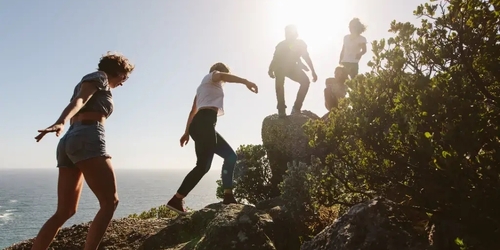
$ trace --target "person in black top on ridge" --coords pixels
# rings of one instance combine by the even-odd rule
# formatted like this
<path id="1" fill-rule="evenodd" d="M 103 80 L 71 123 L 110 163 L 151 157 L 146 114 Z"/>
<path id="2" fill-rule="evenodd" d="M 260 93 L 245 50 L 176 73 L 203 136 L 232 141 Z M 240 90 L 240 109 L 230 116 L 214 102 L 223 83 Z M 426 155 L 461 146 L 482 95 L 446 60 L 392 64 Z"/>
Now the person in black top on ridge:
<path id="1" fill-rule="evenodd" d="M 279 117 L 286 117 L 286 109 L 284 93 L 284 87 L 285 77 L 299 83 L 300 85 L 294 105 L 291 114 L 301 113 L 302 105 L 309 89 L 310 81 L 308 77 L 304 71 L 309 71 L 310 68 L 312 72 L 313 82 L 316 82 L 317 76 L 311 59 L 308 52 L 306 43 L 302 40 L 298 38 L 298 33 L 297 28 L 293 25 L 288 25 L 285 29 L 285 40 L 281 42 L 276 46 L 273 58 L 270 64 L 268 73 L 271 78 L 275 79 L 275 83 L 277 100 L 277 106 Z M 308 69 L 301 61 L 302 57 L 309 67 Z"/>

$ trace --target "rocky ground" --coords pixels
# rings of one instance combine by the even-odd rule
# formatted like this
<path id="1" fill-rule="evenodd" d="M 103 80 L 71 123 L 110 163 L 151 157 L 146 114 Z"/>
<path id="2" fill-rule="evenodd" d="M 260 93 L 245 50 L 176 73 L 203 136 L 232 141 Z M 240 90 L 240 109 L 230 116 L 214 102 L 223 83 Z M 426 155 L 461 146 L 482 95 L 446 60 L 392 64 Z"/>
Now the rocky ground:
<path id="1" fill-rule="evenodd" d="M 100 249 L 116 250 L 121 249 L 125 250 L 138 249 L 147 238 L 164 228 L 169 224 L 169 219 L 142 219 L 122 218 L 124 219 L 113 220 L 109 227 L 101 244 Z M 71 250 L 81 250 L 83 247 L 89 226 L 90 223 L 84 223 L 61 229 L 52 244 L 50 249 L 54 250 L 58 249 Z M 32 239 L 30 239 L 23 242 L 18 243 L 6 249 L 7 250 L 26 250 L 31 249 Z"/>
<path id="2" fill-rule="evenodd" d="M 224 205 L 220 203 L 212 204 L 189 215 L 172 219 L 138 219 L 126 218 L 113 221 L 99 249 L 179 250 L 204 250 L 227 249 L 250 250 L 374 250 L 382 249 L 391 250 L 424 250 L 441 248 L 431 248 L 425 236 L 418 231 L 411 227 L 406 227 L 398 221 L 398 211 L 395 204 L 382 198 L 371 200 L 354 206 L 345 214 L 311 240 L 301 245 L 299 236 L 294 232 L 294 222 L 289 219 L 286 209 L 278 199 L 266 201 L 255 206 L 236 204 Z M 61 230 L 50 249 L 82 249 L 88 228 L 88 222 Z M 7 250 L 30 249 L 32 240 L 28 240 L 7 248 Z"/>

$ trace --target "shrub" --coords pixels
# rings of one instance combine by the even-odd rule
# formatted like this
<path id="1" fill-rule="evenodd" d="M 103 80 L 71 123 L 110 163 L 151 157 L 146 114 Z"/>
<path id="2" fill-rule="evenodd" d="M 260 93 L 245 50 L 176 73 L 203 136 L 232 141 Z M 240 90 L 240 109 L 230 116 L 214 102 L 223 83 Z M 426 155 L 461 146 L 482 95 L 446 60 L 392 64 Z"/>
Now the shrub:
<path id="1" fill-rule="evenodd" d="M 327 149 L 328 154 L 320 159 L 326 164 L 326 181 L 319 181 L 319 203 L 329 206 L 333 204 L 349 205 L 376 195 L 382 195 L 401 204 L 438 217 L 458 221 L 466 228 L 466 234 L 481 240 L 474 246 L 485 250 L 495 245 L 495 238 L 499 236 L 500 203 L 494 201 L 500 200 L 500 128 L 500 71 L 498 67 L 500 56 L 500 17 L 498 1 L 466 0 L 447 0 L 418 6 L 415 15 L 422 18 L 420 26 L 392 21 L 390 31 L 396 35 L 386 40 L 374 41 L 372 45 L 374 56 L 370 63 L 371 71 L 348 82 L 350 97 L 341 101 L 339 110 L 332 111 L 327 121 L 315 121 L 308 126 L 308 133 L 313 139 L 311 145 Z M 472 245 L 464 238 L 464 244 Z"/>
<path id="2" fill-rule="evenodd" d="M 270 194 L 271 188 L 270 181 L 271 177 L 271 173 L 266 151 L 262 145 L 241 145 L 236 151 L 238 158 L 234 172 L 234 178 L 235 186 L 233 190 L 236 199 L 240 202 L 249 202 L 247 203 L 255 204 L 261 201 L 271 198 Z M 218 187 L 216 195 L 219 199 L 223 197 L 222 181 L 217 180 Z"/>
<path id="3" fill-rule="evenodd" d="M 149 219 L 156 218 L 154 219 L 167 218 L 174 218 L 178 216 L 178 214 L 169 209 L 164 205 L 161 205 L 161 206 L 153 208 L 147 211 L 145 211 L 139 214 L 139 215 L 134 213 L 134 214 L 129 215 L 128 218 Z"/>
<path id="4" fill-rule="evenodd" d="M 281 196 L 285 203 L 286 207 L 292 218 L 298 224 L 297 232 L 306 239 L 316 234 L 334 221 L 338 215 L 338 206 L 327 207 L 319 203 L 317 190 L 322 186 L 320 184 L 323 179 L 325 171 L 324 167 L 317 158 L 311 156 L 311 166 L 304 163 L 298 163 L 294 162 L 288 164 L 288 168 L 281 184 L 280 183 Z"/>

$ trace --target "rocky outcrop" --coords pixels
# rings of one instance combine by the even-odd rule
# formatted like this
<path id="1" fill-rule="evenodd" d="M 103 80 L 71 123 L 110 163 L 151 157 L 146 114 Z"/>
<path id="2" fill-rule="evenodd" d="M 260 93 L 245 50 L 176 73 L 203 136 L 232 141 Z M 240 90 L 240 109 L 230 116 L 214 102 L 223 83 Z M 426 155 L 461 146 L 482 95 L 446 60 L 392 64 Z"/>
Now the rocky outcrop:
<path id="1" fill-rule="evenodd" d="M 272 176 L 271 183 L 280 183 L 287 168 L 287 164 L 294 161 L 306 163 L 310 163 L 312 154 L 314 156 L 314 149 L 309 146 L 309 138 L 304 131 L 304 125 L 310 120 L 321 119 L 317 115 L 309 111 L 302 111 L 302 114 L 296 114 L 281 118 L 276 114 L 270 115 L 263 120 L 261 132 L 263 145 L 267 152 L 267 154 L 271 167 Z M 274 196 L 279 196 L 279 190 L 276 186 L 272 192 Z"/>
<path id="2" fill-rule="evenodd" d="M 168 220 L 152 219 L 145 220 L 125 218 L 113 221 L 99 249 L 135 249 L 154 250 L 158 249 L 175 250 L 192 250 L 235 249 L 242 250 L 251 249 L 274 250 L 292 250 L 301 248 L 298 236 L 294 237 L 288 232 L 291 228 L 282 226 L 290 219 L 284 218 L 285 214 L 277 204 L 262 205 L 260 210 L 253 206 L 237 204 L 225 205 L 217 203 L 208 206 L 189 215 Z M 88 229 L 88 223 L 61 229 L 50 249 L 82 249 Z M 13 250 L 30 249 L 33 240 L 28 240 L 6 249 Z"/>
<path id="3" fill-rule="evenodd" d="M 169 225 L 170 220 L 166 219 L 146 219 L 124 218 L 123 219 L 113 220 L 110 225 L 100 245 L 100 249 L 115 250 L 133 250 L 138 249 L 147 238 Z M 90 223 L 84 223 L 61 229 L 52 243 L 50 247 L 51 250 L 81 250 L 83 248 Z M 34 239 L 30 239 L 16 244 L 4 250 L 30 250 Z"/>
<path id="4" fill-rule="evenodd" d="M 371 250 L 375 249 L 394 250 L 426 250 L 431 249 L 425 235 L 401 221 L 401 212 L 395 203 L 382 198 L 377 198 L 366 202 L 358 204 L 350 208 L 348 212 L 339 218 L 330 226 L 326 228 L 311 240 L 302 245 L 301 250 Z"/>

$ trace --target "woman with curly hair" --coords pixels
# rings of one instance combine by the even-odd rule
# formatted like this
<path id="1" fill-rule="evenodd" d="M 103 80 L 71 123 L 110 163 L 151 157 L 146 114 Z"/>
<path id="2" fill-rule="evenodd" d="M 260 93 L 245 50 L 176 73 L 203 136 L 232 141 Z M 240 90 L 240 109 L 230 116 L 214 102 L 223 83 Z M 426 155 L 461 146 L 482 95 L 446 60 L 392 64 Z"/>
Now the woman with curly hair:
<path id="1" fill-rule="evenodd" d="M 342 50 L 340 56 L 339 64 L 343 65 L 351 79 L 355 77 L 358 73 L 359 67 L 359 62 L 361 58 L 366 52 L 366 46 L 367 40 L 362 34 L 366 31 L 366 26 L 360 22 L 359 18 L 354 18 L 350 21 L 349 26 L 350 34 L 346 35 L 343 40 L 343 45 Z"/>
<path id="2" fill-rule="evenodd" d="M 84 250 L 93 250 L 97 249 L 112 218 L 118 203 L 118 197 L 113 168 L 111 162 L 111 157 L 106 151 L 105 132 L 104 125 L 106 120 L 111 114 L 114 108 L 111 90 L 123 84 L 134 69 L 134 65 L 124 56 L 109 52 L 102 57 L 95 72 L 85 75 L 76 86 L 69 103 L 54 124 L 42 130 L 38 130 L 39 134 L 35 138 L 38 143 L 47 133 L 55 133 L 57 137 L 63 132 L 64 126 L 69 119 L 70 126 L 68 130 L 60 140 L 56 150 L 57 166 L 59 173 L 57 189 L 58 202 L 56 211 L 52 217 L 43 225 L 35 239 L 32 249 L 47 249 L 55 236 L 64 223 L 76 213 L 84 179 L 99 201 L 100 208 L 89 227 Z"/>

